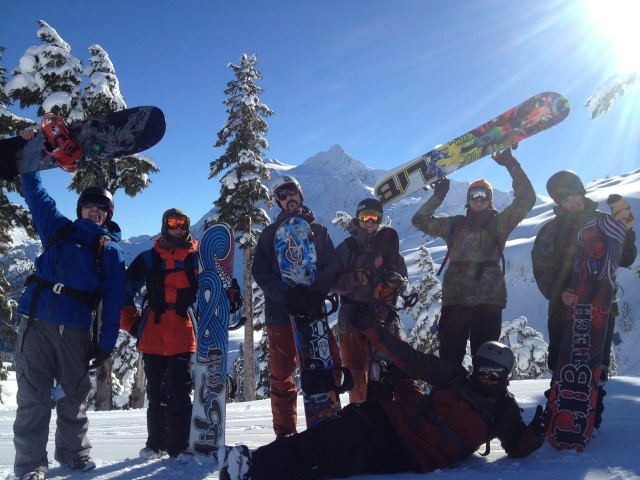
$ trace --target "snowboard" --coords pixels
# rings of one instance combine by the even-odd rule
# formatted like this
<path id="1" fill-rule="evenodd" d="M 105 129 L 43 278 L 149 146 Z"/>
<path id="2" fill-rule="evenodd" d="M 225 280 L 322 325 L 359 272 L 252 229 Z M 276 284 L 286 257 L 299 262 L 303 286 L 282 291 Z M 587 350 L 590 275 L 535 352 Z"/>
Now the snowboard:
<path id="1" fill-rule="evenodd" d="M 141 152 L 157 144 L 163 137 L 166 127 L 164 115 L 159 108 L 151 106 L 141 106 L 118 111 L 101 116 L 68 124 L 70 135 L 81 145 L 82 154 L 75 164 L 108 160 Z M 38 131 L 35 137 L 28 141 L 18 137 L 0 140 L 0 162 L 5 164 L 0 166 L 0 177 L 8 179 L 23 173 L 54 168 L 58 166 L 56 159 L 45 151 L 44 147 L 46 139 L 42 131 Z"/>
<path id="2" fill-rule="evenodd" d="M 573 449 L 581 452 L 588 446 L 593 432 L 598 389 L 602 376 L 608 374 L 602 363 L 604 342 L 615 285 L 616 271 L 619 263 L 626 230 L 626 226 L 605 212 L 587 221 L 581 228 L 578 235 L 578 249 L 573 263 L 572 286 L 580 300 L 568 310 L 558 362 L 551 381 L 551 388 L 547 406 L 552 411 L 546 437 L 549 443 L 557 449 Z"/>
<path id="3" fill-rule="evenodd" d="M 334 362 L 331 353 L 331 343 L 336 344 L 326 316 L 315 319 L 290 315 L 296 346 L 298 363 L 303 389 L 303 400 L 307 427 L 311 427 L 340 409 L 341 405 L 338 393 L 334 388 L 321 391 L 312 391 L 304 387 L 315 373 L 326 372 L 333 377 Z M 275 248 L 282 278 L 287 285 L 294 286 L 300 285 L 307 286 L 312 284 L 317 274 L 317 255 L 310 225 L 303 218 L 291 217 L 281 224 L 275 233 Z"/>
<path id="4" fill-rule="evenodd" d="M 214 225 L 205 231 L 198 244 L 199 267 L 197 305 L 197 319 L 196 334 L 197 344 L 194 362 L 194 395 L 189 445 L 191 451 L 195 454 L 211 458 L 217 462 L 218 448 L 224 448 L 225 430 L 228 336 L 229 318 L 231 309 L 227 291 L 231 284 L 233 271 L 234 237 L 233 232 L 229 226 L 223 223 Z"/>
<path id="5" fill-rule="evenodd" d="M 534 96 L 490 121 L 451 141 L 421 156 L 383 174 L 378 180 L 374 189 L 375 195 L 383 205 L 396 201 L 483 157 L 517 144 L 524 139 L 530 137 L 559 123 L 567 117 L 570 109 L 568 100 L 558 93 L 545 92 Z"/>
<path id="6" fill-rule="evenodd" d="M 373 310 L 378 324 L 395 335 L 400 336 L 400 323 L 395 306 L 399 295 L 406 285 L 406 280 L 396 272 L 399 259 L 399 238 L 396 230 L 392 228 L 381 228 L 374 238 L 373 247 L 373 264 L 371 280 L 374 288 L 374 297 Z M 387 356 L 380 352 L 370 343 L 369 348 L 369 371 L 367 387 L 367 400 L 392 400 L 395 386 L 401 379 L 406 378 Z"/>

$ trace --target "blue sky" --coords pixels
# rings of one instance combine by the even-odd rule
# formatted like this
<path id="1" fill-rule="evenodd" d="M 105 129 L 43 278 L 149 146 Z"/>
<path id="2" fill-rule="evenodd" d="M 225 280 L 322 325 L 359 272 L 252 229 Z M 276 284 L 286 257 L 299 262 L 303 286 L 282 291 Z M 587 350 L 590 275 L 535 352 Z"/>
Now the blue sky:
<path id="1" fill-rule="evenodd" d="M 584 103 L 598 85 L 613 74 L 639 68 L 628 61 L 639 57 L 629 46 L 638 45 L 637 26 L 626 27 L 623 20 L 638 18 L 638 8 L 632 0 L 622 9 L 619 0 L 598 3 L 606 9 L 594 14 L 586 1 L 417 0 L 242 1 L 93 0 L 23 1 L 0 0 L 0 44 L 6 48 L 1 62 L 10 73 L 28 46 L 39 45 L 37 19 L 45 20 L 72 47 L 72 53 L 86 65 L 89 45 L 97 43 L 109 53 L 128 106 L 151 104 L 163 109 L 167 118 L 167 133 L 161 143 L 147 152 L 161 168 L 150 187 L 132 200 L 117 192 L 115 220 L 120 223 L 125 237 L 159 232 L 162 211 L 174 206 L 186 210 L 195 221 L 208 211 L 219 194 L 218 180 L 208 180 L 209 162 L 224 152 L 213 148 L 219 130 L 226 118 L 223 90 L 234 75 L 227 63 L 238 63 L 242 53 L 256 54 L 264 91 L 260 99 L 276 113 L 269 120 L 267 157 L 295 165 L 337 143 L 367 166 L 388 170 L 452 139 L 539 92 L 556 91 L 569 98 L 573 111 L 563 123 L 522 143 L 516 154 L 539 194 L 544 194 L 547 177 L 561 169 L 574 169 L 585 182 L 638 169 L 640 148 L 640 94 L 636 86 L 608 114 L 591 121 Z M 454 180 L 471 181 L 484 176 L 498 189 L 510 190 L 510 181 L 504 170 L 486 158 L 451 175 Z M 76 195 L 66 191 L 69 176 L 60 170 L 44 173 L 45 182 L 65 213 L 73 215 Z M 613 30 L 606 30 L 609 11 L 616 14 Z M 33 118 L 33 112 L 20 112 L 16 105 L 11 111 Z M 633 35 L 623 41 L 621 33 Z"/>

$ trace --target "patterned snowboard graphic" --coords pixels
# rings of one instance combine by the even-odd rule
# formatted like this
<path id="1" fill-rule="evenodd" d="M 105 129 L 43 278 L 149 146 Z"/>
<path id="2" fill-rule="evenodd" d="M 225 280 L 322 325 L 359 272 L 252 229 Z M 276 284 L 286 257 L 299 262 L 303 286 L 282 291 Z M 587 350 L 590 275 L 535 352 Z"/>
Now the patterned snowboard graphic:
<path id="1" fill-rule="evenodd" d="M 502 150 L 557 124 L 566 118 L 570 109 L 568 100 L 559 94 L 551 92 L 539 94 L 475 129 L 421 156 L 383 174 L 375 185 L 375 195 L 384 204 L 398 200 L 483 157 Z"/>
<path id="2" fill-rule="evenodd" d="M 226 385 L 227 367 L 228 333 L 230 306 L 225 289 L 231 285 L 233 270 L 234 236 L 229 226 L 225 224 L 215 224 L 203 234 L 198 247 L 200 267 L 198 279 L 199 284 L 197 306 L 198 317 L 197 330 L 197 349 L 195 357 L 195 385 L 190 442 L 191 452 L 216 459 L 218 448 L 223 447 L 225 442 Z"/>
<path id="3" fill-rule="evenodd" d="M 549 443 L 557 449 L 574 449 L 582 452 L 589 443 L 593 431 L 598 389 L 601 380 L 603 347 L 614 289 L 616 274 L 620 259 L 626 228 L 609 214 L 603 213 L 584 224 L 578 235 L 578 249 L 574 263 L 572 285 L 580 299 L 568 312 L 558 363 L 553 376 L 548 404 L 552 414 L 546 436 Z"/>
<path id="4" fill-rule="evenodd" d="M 312 284 L 317 274 L 317 256 L 311 228 L 306 221 L 296 217 L 291 217 L 281 224 L 276 233 L 275 240 L 275 247 L 283 280 L 289 285 L 301 285 L 308 286 Z M 333 334 L 330 329 L 326 317 L 310 321 L 306 319 L 298 319 L 294 316 L 290 316 L 297 350 L 298 362 L 303 376 L 306 369 L 319 368 L 333 369 L 333 361 L 330 347 Z M 335 391 L 325 393 L 309 394 L 303 393 L 306 422 L 308 427 L 315 425 L 322 419 L 332 414 L 341 408 L 339 397 Z"/>
<path id="5" fill-rule="evenodd" d="M 96 162 L 134 154 L 146 150 L 159 142 L 164 135 L 166 127 L 164 115 L 159 108 L 151 106 L 142 106 L 118 111 L 107 115 L 69 124 L 69 130 L 71 134 L 82 147 L 84 153 L 76 163 L 90 161 Z M 44 151 L 45 136 L 41 131 L 36 136 L 16 152 L 16 163 L 19 173 L 56 168 L 57 164 L 54 157 Z"/>

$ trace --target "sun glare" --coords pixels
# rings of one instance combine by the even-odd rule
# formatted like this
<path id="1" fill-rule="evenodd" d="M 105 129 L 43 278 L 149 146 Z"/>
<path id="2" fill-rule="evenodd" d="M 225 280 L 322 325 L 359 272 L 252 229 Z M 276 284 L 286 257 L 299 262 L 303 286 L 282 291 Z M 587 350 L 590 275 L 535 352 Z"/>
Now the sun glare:
<path id="1" fill-rule="evenodd" d="M 640 1 L 636 0 L 584 0 L 590 19 L 596 30 L 593 34 L 600 36 L 599 41 L 610 45 L 613 56 L 612 60 L 621 71 L 640 71 L 640 29 L 638 23 L 640 16 Z"/>

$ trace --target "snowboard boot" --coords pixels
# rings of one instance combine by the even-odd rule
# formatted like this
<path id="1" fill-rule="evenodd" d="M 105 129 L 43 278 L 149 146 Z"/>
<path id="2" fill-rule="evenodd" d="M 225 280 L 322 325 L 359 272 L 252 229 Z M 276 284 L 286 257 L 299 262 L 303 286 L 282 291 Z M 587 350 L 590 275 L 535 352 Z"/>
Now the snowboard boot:
<path id="1" fill-rule="evenodd" d="M 145 447 L 139 451 L 139 457 L 144 459 L 147 460 L 152 460 L 161 458 L 166 455 L 167 455 L 167 452 L 162 450 L 155 450 L 151 448 L 147 447 Z"/>
<path id="2" fill-rule="evenodd" d="M 40 470 L 36 470 L 36 471 L 29 472 L 16 477 L 16 480 L 45 480 L 45 474 L 44 472 Z"/>
<path id="3" fill-rule="evenodd" d="M 222 462 L 219 478 L 222 480 L 248 480 L 252 477 L 250 476 L 251 458 L 251 452 L 247 446 L 243 445 L 228 448 L 225 453 L 225 458 Z"/>
<path id="4" fill-rule="evenodd" d="M 95 463 L 88 454 L 74 459 L 68 462 L 60 462 L 62 466 L 63 466 L 72 470 L 79 471 L 88 471 L 97 467 Z"/>
<path id="5" fill-rule="evenodd" d="M 80 145 L 71 135 L 66 124 L 62 118 L 54 114 L 49 113 L 42 118 L 41 125 L 42 131 L 47 140 L 44 147 L 46 153 L 54 157 L 59 166 L 64 170 L 70 173 L 77 171 L 77 167 L 73 164 L 83 153 Z"/>

